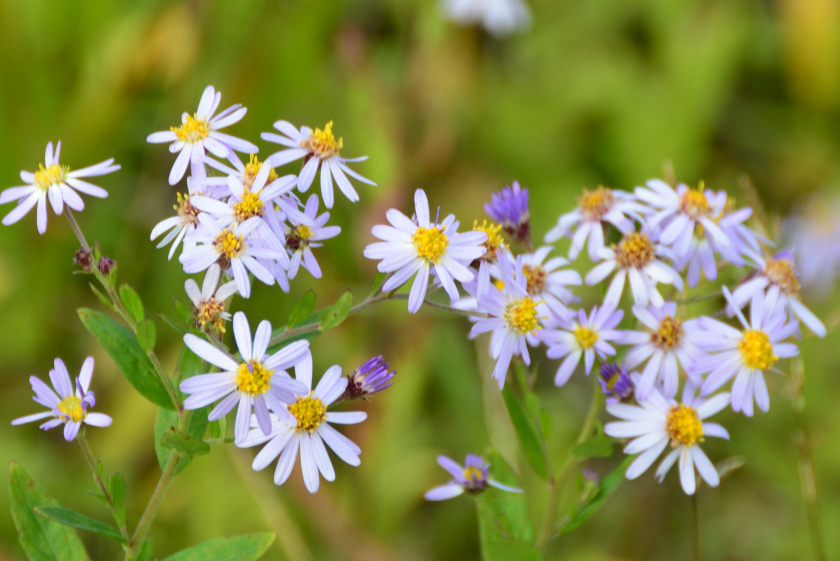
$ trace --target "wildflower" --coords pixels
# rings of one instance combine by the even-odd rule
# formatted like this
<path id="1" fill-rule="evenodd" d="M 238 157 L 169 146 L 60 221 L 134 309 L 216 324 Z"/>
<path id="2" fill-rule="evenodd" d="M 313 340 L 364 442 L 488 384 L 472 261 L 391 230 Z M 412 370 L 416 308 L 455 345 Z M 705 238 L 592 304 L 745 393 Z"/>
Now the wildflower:
<path id="1" fill-rule="evenodd" d="M 306 192 L 310 187 L 319 168 L 321 172 L 321 191 L 325 206 L 330 209 L 334 203 L 333 179 L 343 194 L 352 202 L 359 201 L 359 196 L 347 177 L 347 175 L 372 186 L 376 184 L 347 167 L 347 162 L 355 162 L 367 160 L 367 156 L 351 159 L 343 158 L 338 155 L 343 147 L 343 139 L 336 140 L 332 131 L 333 121 L 328 122 L 323 130 L 316 128 L 314 132 L 308 127 L 297 128 L 289 122 L 280 120 L 274 123 L 274 127 L 282 134 L 265 133 L 260 136 L 265 140 L 288 147 L 271 155 L 268 160 L 274 168 L 304 157 L 304 164 L 298 177 L 298 187 L 301 192 Z"/>
<path id="2" fill-rule="evenodd" d="M 311 249 L 324 246 L 322 241 L 333 238 L 339 235 L 342 229 L 338 226 L 325 226 L 330 217 L 329 211 L 318 215 L 319 197 L 314 194 L 309 197 L 302 213 L 295 205 L 281 204 L 290 225 L 281 222 L 282 232 L 280 233 L 284 238 L 285 246 L 291 254 L 290 262 L 287 275 L 289 279 L 294 279 L 301 265 L 312 274 L 313 278 L 321 278 L 322 274 L 320 267 Z"/>
<path id="3" fill-rule="evenodd" d="M 604 246 L 604 224 L 611 224 L 624 234 L 629 234 L 633 229 L 632 217 L 640 220 L 638 214 L 645 209 L 636 202 L 629 193 L 600 186 L 594 191 L 585 190 L 578 200 L 578 208 L 571 212 L 560 216 L 556 226 L 545 235 L 545 243 L 552 243 L 565 236 L 569 236 L 573 227 L 575 228 L 569 253 L 569 259 L 575 261 L 589 238 L 588 250 L 591 261 L 596 262 L 601 259 L 600 253 Z"/>
<path id="4" fill-rule="evenodd" d="M 157 248 L 161 248 L 173 242 L 167 258 L 171 259 L 183 239 L 188 234 L 198 227 L 198 215 L 200 211 L 192 204 L 192 198 L 204 194 L 195 188 L 193 177 L 187 177 L 188 194 L 184 195 L 177 193 L 177 204 L 173 206 L 177 214 L 172 217 L 167 218 L 155 225 L 149 238 L 152 242 L 166 232 L 166 236 L 158 243 Z"/>
<path id="5" fill-rule="evenodd" d="M 493 194 L 490 203 L 484 205 L 485 210 L 493 219 L 501 224 L 506 232 L 516 240 L 529 248 L 531 242 L 529 209 L 528 204 L 529 194 L 528 189 L 521 188 L 518 182 L 514 181 L 511 187 L 506 187 L 499 192 Z"/>
<path id="6" fill-rule="evenodd" d="M 597 379 L 604 395 L 607 396 L 606 403 L 609 404 L 622 402 L 626 402 L 634 395 L 635 385 L 627 369 L 626 364 L 622 364 L 620 368 L 616 362 L 601 364 L 600 371 L 601 377 Z"/>
<path id="7" fill-rule="evenodd" d="M 583 356 L 586 375 L 590 374 L 596 355 L 603 361 L 607 355 L 614 356 L 616 351 L 609 341 L 621 341 L 622 333 L 614 329 L 623 318 L 623 312 L 607 304 L 600 307 L 595 306 L 587 317 L 585 310 L 578 310 L 577 316 L 569 319 L 554 317 L 555 325 L 551 325 L 538 336 L 548 346 L 547 357 L 554 359 L 566 357 L 558 368 L 555 378 L 555 385 L 560 386 L 565 384 Z"/>
<path id="8" fill-rule="evenodd" d="M 108 415 L 88 411 L 95 405 L 95 394 L 89 389 L 94 367 L 94 357 L 87 357 L 81 368 L 79 376 L 75 380 L 75 387 L 72 382 L 64 362 L 57 357 L 54 362 L 54 367 L 49 374 L 55 392 L 36 376 L 31 376 L 30 380 L 35 396 L 32 400 L 50 410 L 18 418 L 12 421 L 12 426 L 46 419 L 51 419 L 38 427 L 46 431 L 64 423 L 64 437 L 68 442 L 75 439 L 82 424 L 100 427 L 108 427 L 113 421 Z"/>
<path id="9" fill-rule="evenodd" d="M 271 334 L 271 324 L 266 320 L 260 322 L 253 340 L 248 320 L 243 312 L 237 312 L 233 318 L 234 336 L 241 360 L 237 360 L 205 340 L 193 334 L 186 334 L 183 339 L 188 348 L 199 357 L 222 370 L 221 372 L 196 375 L 180 382 L 180 391 L 189 395 L 183 404 L 186 409 L 198 409 L 221 399 L 207 417 L 211 422 L 222 418 L 238 404 L 234 432 L 236 442 L 243 442 L 248 435 L 252 408 L 260 430 L 267 435 L 271 430 L 270 409 L 278 415 L 287 415 L 285 404 L 295 402 L 296 396 L 308 390 L 300 381 L 291 378 L 284 370 L 311 359 L 308 340 L 295 341 L 272 355 L 267 355 Z"/>
<path id="10" fill-rule="evenodd" d="M 179 153 L 169 175 L 169 185 L 174 185 L 182 179 L 189 163 L 191 166 L 193 176 L 200 176 L 204 174 L 205 149 L 220 158 L 226 157 L 230 150 L 248 153 L 256 153 L 259 149 L 254 144 L 218 131 L 239 121 L 246 115 L 247 109 L 239 104 L 229 107 L 214 117 L 221 99 L 221 93 L 215 91 L 214 86 L 207 86 L 200 100 L 196 113 L 192 116 L 185 112 L 182 116 L 180 127 L 171 127 L 169 131 L 154 132 L 146 138 L 149 143 L 171 143 L 169 150 L 173 153 Z"/>
<path id="11" fill-rule="evenodd" d="M 453 215 L 449 215 L 440 223 L 430 221 L 428 200 L 424 191 L 419 188 L 415 193 L 416 223 L 394 208 L 387 211 L 387 217 L 392 226 L 378 225 L 373 227 L 372 235 L 385 241 L 369 244 L 363 254 L 370 259 L 381 259 L 377 270 L 386 273 L 393 273 L 382 286 L 382 291 L 387 292 L 400 287 L 416 274 L 409 296 L 408 309 L 409 313 L 417 313 L 424 300 L 428 284 L 430 269 L 434 268 L 437 277 L 453 303 L 460 298 L 453 279 L 463 283 L 471 281 L 474 275 L 465 265 L 482 256 L 486 252 L 483 244 L 487 238 L 487 233 L 478 231 L 457 233 L 458 224 Z"/>
<path id="12" fill-rule="evenodd" d="M 2 224 L 9 225 L 17 222 L 37 204 L 37 226 L 39 233 L 43 234 L 46 230 L 47 222 L 47 199 L 56 215 L 61 215 L 65 205 L 78 212 L 84 209 L 84 202 L 76 191 L 99 198 L 106 198 L 109 194 L 102 188 L 82 180 L 82 178 L 104 175 L 119 170 L 121 165 L 114 164 L 113 158 L 91 166 L 73 171 L 67 166 L 60 165 L 59 160 L 61 145 L 59 140 L 54 153 L 52 142 L 47 143 L 44 162 L 35 173 L 22 171 L 20 175 L 26 185 L 9 188 L 0 193 L 0 205 L 13 201 L 18 201 L 17 206 L 3 218 Z"/>
<path id="13" fill-rule="evenodd" d="M 443 9 L 447 18 L 461 25 L 480 25 L 494 36 L 501 37 L 516 32 L 521 32 L 528 28 L 531 22 L 531 12 L 524 0 L 442 0 Z"/>
<path id="14" fill-rule="evenodd" d="M 718 394 L 708 399 L 694 397 L 695 389 L 689 383 L 684 390 L 682 403 L 678 403 L 661 395 L 656 388 L 652 389 L 647 399 L 636 405 L 620 403 L 609 404 L 605 407 L 609 413 L 622 420 L 606 424 L 604 430 L 607 435 L 617 438 L 633 438 L 624 448 L 625 454 L 638 455 L 626 471 L 626 477 L 632 480 L 644 473 L 670 444 L 671 450 L 657 468 L 656 476 L 660 483 L 673 465 L 679 458 L 679 471 L 682 488 L 686 494 L 693 495 L 696 489 L 695 467 L 700 475 L 710 486 L 715 487 L 720 483 L 717 471 L 700 446 L 707 436 L 729 439 L 727 430 L 717 423 L 704 422 L 705 420 L 725 408 L 730 398 L 728 393 Z"/>
<path id="15" fill-rule="evenodd" d="M 366 399 L 370 395 L 377 393 L 393 385 L 393 381 L 396 371 L 389 371 L 389 362 L 385 361 L 381 355 L 372 358 L 356 369 L 348 376 L 348 381 L 347 386 L 342 395 L 337 401 L 352 400 L 362 398 Z"/>
<path id="16" fill-rule="evenodd" d="M 483 295 L 486 292 L 491 280 L 491 269 L 493 269 L 493 275 L 498 276 L 497 256 L 501 254 L 510 256 L 508 247 L 500 233 L 501 229 L 501 225 L 489 223 L 484 219 L 481 224 L 474 220 L 473 229 L 474 232 L 484 232 L 487 237 L 483 245 L 485 250 L 483 255 L 473 262 L 470 266 L 470 269 L 474 274 L 477 267 L 478 274 L 475 293 Z"/>
<path id="17" fill-rule="evenodd" d="M 505 491 L 521 493 L 522 489 L 503 484 L 489 477 L 489 471 L 490 463 L 485 461 L 482 457 L 474 454 L 467 454 L 464 465 L 462 466 L 448 457 L 441 455 L 436 458 L 440 466 L 452 475 L 453 479 L 447 484 L 433 488 L 425 493 L 425 499 L 432 501 L 438 501 L 453 498 L 464 493 L 477 494 L 483 491 L 489 486 Z"/>
<path id="18" fill-rule="evenodd" d="M 566 305 L 576 300 L 575 296 L 567 286 L 576 286 L 581 284 L 581 278 L 578 272 L 570 269 L 559 270 L 568 264 L 568 260 L 560 257 L 554 257 L 545 261 L 553 247 L 542 247 L 531 253 L 522 255 L 522 267 L 526 280 L 526 288 L 529 295 L 534 299 L 544 301 L 544 306 L 551 309 L 558 315 L 569 315 Z M 548 310 L 541 310 L 545 316 Z"/>
<path id="19" fill-rule="evenodd" d="M 328 369 L 313 391 L 312 386 L 312 361 L 308 360 L 296 367 L 296 377 L 306 388 L 286 410 L 283 416 L 272 417 L 271 433 L 267 436 L 257 429 L 252 429 L 245 440 L 236 446 L 249 447 L 267 443 L 254 459 L 252 467 L 255 471 L 262 470 L 279 456 L 274 478 L 275 485 L 283 485 L 290 475 L 299 452 L 302 473 L 305 485 L 311 494 L 319 489 L 319 473 L 328 481 L 335 481 L 335 472 L 327 452 L 325 444 L 343 461 L 354 467 L 360 465 L 359 455 L 361 451 L 357 445 L 337 431 L 331 424 L 356 424 L 366 420 L 367 414 L 359 411 L 339 412 L 327 410 L 335 400 L 344 393 L 348 380 L 341 376 L 341 368 L 336 365 Z"/>
<path id="20" fill-rule="evenodd" d="M 822 194 L 813 196 L 785 224 L 790 240 L 790 247 L 795 249 L 797 269 L 802 287 L 818 297 L 824 297 L 830 294 L 840 274 L 840 246 L 837 242 L 840 237 L 840 197 Z"/>
<path id="21" fill-rule="evenodd" d="M 220 335 L 225 332 L 224 322 L 231 320 L 231 314 L 226 311 L 226 301 L 238 291 L 234 281 L 230 281 L 219 286 L 221 271 L 219 265 L 213 264 L 207 271 L 200 291 L 194 279 L 188 279 L 185 283 L 185 290 L 192 303 L 195 329 L 213 330 Z"/>

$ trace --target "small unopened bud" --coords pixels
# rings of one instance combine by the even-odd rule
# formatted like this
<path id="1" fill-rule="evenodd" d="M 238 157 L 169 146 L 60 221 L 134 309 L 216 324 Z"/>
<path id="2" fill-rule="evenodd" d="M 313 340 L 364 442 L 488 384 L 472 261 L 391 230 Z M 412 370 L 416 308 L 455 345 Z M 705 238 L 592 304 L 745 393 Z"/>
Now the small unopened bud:
<path id="1" fill-rule="evenodd" d="M 628 373 L 626 365 L 620 366 L 615 362 L 601 364 L 600 371 L 601 376 L 598 380 L 603 392 L 607 397 L 607 403 L 615 403 L 623 401 L 627 401 L 634 395 L 635 385 Z"/>
<path id="2" fill-rule="evenodd" d="M 86 272 L 90 272 L 92 263 L 92 256 L 90 251 L 83 248 L 76 251 L 73 262 L 74 264 L 79 266 Z"/>
<path id="3" fill-rule="evenodd" d="M 389 363 L 385 361 L 381 355 L 369 360 L 351 373 L 348 377 L 348 384 L 346 390 L 339 400 L 352 400 L 360 398 L 366 398 L 366 396 L 379 392 L 391 386 L 396 372 L 397 371 L 388 371 Z"/>
<path id="4" fill-rule="evenodd" d="M 531 243 L 530 221 L 528 200 L 529 196 L 528 190 L 520 186 L 518 182 L 513 182 L 512 186 L 506 187 L 502 190 L 492 195 L 491 202 L 485 205 L 485 210 L 493 219 L 502 224 L 505 231 L 518 242 L 526 247 L 530 247 Z"/>
<path id="5" fill-rule="evenodd" d="M 111 271 L 114 265 L 114 260 L 106 256 L 102 256 L 99 260 L 98 264 L 98 268 L 100 272 L 104 275 L 108 275 Z"/>

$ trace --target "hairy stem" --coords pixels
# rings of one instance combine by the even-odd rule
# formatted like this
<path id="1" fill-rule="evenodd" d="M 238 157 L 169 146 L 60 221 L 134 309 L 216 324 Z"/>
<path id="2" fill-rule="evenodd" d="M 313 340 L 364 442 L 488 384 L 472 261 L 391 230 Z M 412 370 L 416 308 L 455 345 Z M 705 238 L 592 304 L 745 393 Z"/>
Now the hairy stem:
<path id="1" fill-rule="evenodd" d="M 116 506 L 107 486 L 100 475 L 98 467 L 98 462 L 86 438 L 85 431 L 81 430 L 76 439 L 80 446 L 92 473 L 95 483 L 105 498 L 110 512 L 119 530 L 121 535 L 125 538 L 126 542 L 130 541 L 130 535 L 126 527 L 125 523 L 120 521 L 116 513 Z"/>

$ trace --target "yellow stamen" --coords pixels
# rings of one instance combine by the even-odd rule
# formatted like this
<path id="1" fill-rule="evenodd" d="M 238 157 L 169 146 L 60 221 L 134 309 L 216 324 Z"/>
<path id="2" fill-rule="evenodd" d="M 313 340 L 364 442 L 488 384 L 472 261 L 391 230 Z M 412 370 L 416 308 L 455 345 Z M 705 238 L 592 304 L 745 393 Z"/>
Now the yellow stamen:
<path id="1" fill-rule="evenodd" d="M 696 443 L 704 441 L 702 423 L 693 407 L 682 404 L 671 406 L 666 418 L 666 430 L 670 438 L 671 446 L 675 448 L 679 445 L 689 446 L 694 446 Z"/>
<path id="2" fill-rule="evenodd" d="M 237 389 L 241 392 L 253 395 L 261 395 L 270 389 L 270 381 L 274 371 L 266 369 L 261 362 L 254 360 L 250 360 L 239 365 L 236 379 Z"/>
<path id="3" fill-rule="evenodd" d="M 250 154 L 249 164 L 245 164 L 245 167 L 242 173 L 242 181 L 246 188 L 250 188 L 252 185 L 263 164 L 254 154 Z M 269 173 L 268 177 L 266 181 L 266 185 L 270 184 L 278 178 L 276 171 L 272 168 Z"/>
<path id="4" fill-rule="evenodd" d="M 481 481 L 483 478 L 483 471 L 476 467 L 471 466 L 464 469 L 463 472 L 463 477 L 468 481 Z"/>
<path id="5" fill-rule="evenodd" d="M 445 253 L 449 243 L 447 236 L 440 230 L 436 227 L 427 228 L 419 227 L 412 236 L 412 241 L 419 256 L 434 264 L 440 263 L 442 258 Z"/>
<path id="6" fill-rule="evenodd" d="M 775 362 L 780 358 L 773 353 L 773 347 L 767 334 L 761 330 L 747 330 L 738 345 L 740 351 L 746 366 L 752 369 L 765 370 L 771 368 Z"/>
<path id="7" fill-rule="evenodd" d="M 600 185 L 595 191 L 585 190 L 578 200 L 578 207 L 586 219 L 591 220 L 599 220 L 610 211 L 614 203 L 615 198 L 611 190 Z"/>
<path id="8" fill-rule="evenodd" d="M 225 307 L 224 302 L 218 301 L 212 297 L 210 299 L 201 302 L 194 308 L 195 324 L 196 328 L 204 329 L 209 324 L 214 327 L 219 331 L 225 333 L 224 320 L 220 314 L 225 311 Z"/>
<path id="9" fill-rule="evenodd" d="M 796 294 L 800 289 L 800 285 L 795 272 L 793 263 L 788 259 L 783 258 L 779 259 L 771 259 L 766 262 L 765 274 L 772 283 L 778 286 L 780 290 L 787 294 Z"/>
<path id="10" fill-rule="evenodd" d="M 587 327 L 579 326 L 574 329 L 573 334 L 577 340 L 581 348 L 586 349 L 593 347 L 598 340 L 598 335 L 595 331 Z"/>
<path id="11" fill-rule="evenodd" d="M 533 300 L 529 295 L 508 305 L 505 314 L 505 318 L 509 324 L 520 334 L 527 334 L 542 328 L 536 307 L 538 303 Z"/>
<path id="12" fill-rule="evenodd" d="M 528 294 L 533 296 L 541 294 L 545 288 L 548 274 L 546 270 L 541 265 L 531 265 L 525 264 L 523 267 L 523 272 L 526 278 L 527 288 Z"/>
<path id="13" fill-rule="evenodd" d="M 504 240 L 500 233 L 502 228 L 499 224 L 488 223 L 485 219 L 480 226 L 476 219 L 473 226 L 473 231 L 480 231 L 487 234 L 487 240 L 484 242 L 485 254 L 480 258 L 486 260 L 495 260 L 497 251 L 505 248 Z"/>
<path id="14" fill-rule="evenodd" d="M 655 258 L 655 254 L 654 247 L 646 234 L 640 233 L 632 233 L 625 236 L 616 250 L 616 260 L 620 267 L 625 268 L 642 268 Z"/>
<path id="15" fill-rule="evenodd" d="M 183 195 L 180 193 L 176 193 L 178 203 L 174 207 L 178 214 L 180 216 L 189 223 L 197 224 L 197 218 L 199 211 L 189 202 L 190 196 L 188 195 Z"/>
<path id="16" fill-rule="evenodd" d="M 235 233 L 229 229 L 223 229 L 217 236 L 214 241 L 214 245 L 219 253 L 228 259 L 232 259 L 242 254 L 244 250 L 244 237 Z"/>
<path id="17" fill-rule="evenodd" d="M 49 189 L 49 187 L 62 183 L 66 179 L 66 175 L 69 171 L 69 167 L 56 165 L 55 163 L 45 168 L 43 164 L 39 164 L 39 169 L 35 172 L 34 183 L 40 188 L 45 191 Z"/>
<path id="18" fill-rule="evenodd" d="M 501 291 L 503 291 L 505 286 L 504 282 L 500 279 L 496 279 L 493 283 L 496 288 Z"/>
<path id="19" fill-rule="evenodd" d="M 320 399 L 312 396 L 311 391 L 309 396 L 299 396 L 294 404 L 289 406 L 289 411 L 297 420 L 296 430 L 313 433 L 318 427 L 322 423 L 326 420 L 326 407 Z"/>
<path id="20" fill-rule="evenodd" d="M 209 136 L 209 129 L 208 122 L 202 119 L 198 119 L 196 115 L 190 116 L 188 115 L 185 122 L 179 127 L 171 127 L 171 131 L 175 133 L 177 138 L 182 142 L 193 143 L 204 139 Z"/>
<path id="21" fill-rule="evenodd" d="M 655 345 L 661 348 L 667 348 L 672 349 L 678 346 L 684 334 L 684 330 L 680 320 L 666 315 L 660 322 L 658 329 L 651 336 L 651 342 Z"/>
<path id="22" fill-rule="evenodd" d="M 57 407 L 63 416 L 67 417 L 70 421 L 79 422 L 83 420 L 86 416 L 86 412 L 82 405 L 81 399 L 75 396 L 70 396 L 58 403 Z"/>
<path id="23" fill-rule="evenodd" d="M 241 201 L 234 203 L 233 208 L 235 218 L 238 222 L 242 222 L 254 216 L 261 216 L 265 214 L 265 206 L 258 193 L 251 192 L 250 190 L 246 190 L 242 196 Z"/>
<path id="24" fill-rule="evenodd" d="M 310 227 L 306 225 L 301 224 L 295 228 L 295 235 L 301 240 L 307 240 L 312 237 L 313 233 Z"/>
<path id="25" fill-rule="evenodd" d="M 692 218 L 697 219 L 708 215 L 711 210 L 711 206 L 704 192 L 704 183 L 701 181 L 697 189 L 693 189 L 689 188 L 681 197 L 681 210 L 686 214 Z"/>
<path id="26" fill-rule="evenodd" d="M 332 131 L 333 121 L 329 121 L 323 130 L 316 128 L 307 139 L 301 140 L 301 147 L 312 151 L 316 157 L 322 159 L 327 159 L 338 155 L 343 146 L 343 139 L 340 138 L 336 141 Z"/>

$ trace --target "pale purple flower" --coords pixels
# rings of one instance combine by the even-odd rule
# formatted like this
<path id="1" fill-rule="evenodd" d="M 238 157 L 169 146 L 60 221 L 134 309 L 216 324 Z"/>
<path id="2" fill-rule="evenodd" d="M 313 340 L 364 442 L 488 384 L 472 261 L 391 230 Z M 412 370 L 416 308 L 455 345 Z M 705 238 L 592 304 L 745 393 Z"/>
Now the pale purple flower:
<path id="1" fill-rule="evenodd" d="M 367 399 L 367 396 L 377 393 L 384 390 L 393 385 L 393 380 L 396 374 L 394 370 L 389 371 L 390 362 L 385 361 L 381 355 L 380 355 L 370 359 L 352 372 L 348 377 L 348 384 L 343 394 L 337 401 L 358 399 L 360 398 Z"/>
<path id="2" fill-rule="evenodd" d="M 490 463 L 485 461 L 482 457 L 474 454 L 467 454 L 463 466 L 446 456 L 440 455 L 437 459 L 439 465 L 449 473 L 453 478 L 449 483 L 433 488 L 425 493 L 425 499 L 432 501 L 437 501 L 450 499 L 465 493 L 476 494 L 482 492 L 489 486 L 505 491 L 521 493 L 523 489 L 503 484 L 489 477 Z"/>
<path id="3" fill-rule="evenodd" d="M 492 195 L 491 202 L 484 206 L 486 212 L 496 221 L 500 223 L 506 232 L 519 242 L 529 246 L 531 237 L 530 232 L 530 219 L 528 202 L 529 193 L 527 188 L 521 188 L 518 182 L 514 181 L 512 185 Z"/>
<path id="4" fill-rule="evenodd" d="M 479 25 L 495 36 L 502 37 L 517 32 L 525 31 L 531 25 L 531 12 L 527 4 L 522 0 L 442 0 L 442 7 L 447 18 L 463 26 Z"/>
<path id="5" fill-rule="evenodd" d="M 825 297 L 830 294 L 840 276 L 840 201 L 840 197 L 823 193 L 811 197 L 802 208 L 786 221 L 785 228 L 790 239 L 790 247 L 794 250 L 796 257 L 796 266 L 802 287 L 817 297 Z"/>
<path id="6" fill-rule="evenodd" d="M 238 291 L 235 281 L 230 281 L 219 286 L 221 271 L 219 266 L 214 264 L 207 271 L 200 291 L 195 279 L 188 279 L 185 283 L 185 290 L 193 305 L 194 324 L 196 329 L 207 330 L 213 329 L 220 334 L 225 332 L 224 322 L 230 320 L 232 316 L 226 309 L 226 301 Z"/>
<path id="7" fill-rule="evenodd" d="M 297 205 L 283 202 L 279 205 L 285 214 L 289 224 L 281 222 L 282 231 L 277 234 L 283 236 L 286 249 L 291 253 L 291 257 L 287 275 L 289 279 L 294 279 L 301 265 L 317 279 L 322 277 L 322 272 L 312 250 L 323 246 L 323 241 L 338 236 L 342 230 L 338 225 L 326 226 L 330 216 L 329 211 L 318 215 L 319 199 L 317 195 L 313 194 L 308 199 L 302 212 L 298 210 Z"/>
<path id="8" fill-rule="evenodd" d="M 539 305 L 541 315 L 547 315 L 550 308 L 556 315 L 567 315 L 571 313 L 565 307 L 570 303 L 578 300 L 567 286 L 577 286 L 582 284 L 580 275 L 577 271 L 570 269 L 562 269 L 569 264 L 567 260 L 561 257 L 556 257 L 546 260 L 553 248 L 544 246 L 531 253 L 521 255 L 522 269 L 527 282 L 526 287 L 528 294 L 538 302 L 543 301 Z M 508 258 L 513 259 L 512 254 L 508 253 Z"/>
<path id="9" fill-rule="evenodd" d="M 173 206 L 177 213 L 175 216 L 167 218 L 155 225 L 149 239 L 153 241 L 166 232 L 166 236 L 158 243 L 157 248 L 162 248 L 171 242 L 172 245 L 167 258 L 171 259 L 185 236 L 196 229 L 198 225 L 198 215 L 200 211 L 192 205 L 192 198 L 203 195 L 203 193 L 197 190 L 192 177 L 187 177 L 188 195 L 177 194 L 177 204 Z"/>

